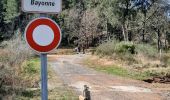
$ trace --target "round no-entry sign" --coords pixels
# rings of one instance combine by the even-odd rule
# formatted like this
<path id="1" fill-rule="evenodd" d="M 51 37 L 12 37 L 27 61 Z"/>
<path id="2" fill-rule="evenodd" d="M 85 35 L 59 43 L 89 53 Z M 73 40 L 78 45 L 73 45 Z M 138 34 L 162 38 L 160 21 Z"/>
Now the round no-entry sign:
<path id="1" fill-rule="evenodd" d="M 58 25 L 52 20 L 48 18 L 43 17 L 41 18 L 37 18 L 31 21 L 27 26 L 25 32 L 25 39 L 28 45 L 34 50 L 40 53 L 47 53 L 58 47 L 61 41 L 61 31 Z"/>

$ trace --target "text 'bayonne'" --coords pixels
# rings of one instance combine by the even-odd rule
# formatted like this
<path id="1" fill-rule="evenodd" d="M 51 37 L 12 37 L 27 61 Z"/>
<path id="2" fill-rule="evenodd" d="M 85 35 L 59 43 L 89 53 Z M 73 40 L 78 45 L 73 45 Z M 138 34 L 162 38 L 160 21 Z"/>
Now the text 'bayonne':
<path id="1" fill-rule="evenodd" d="M 43 1 L 41 1 L 31 0 L 31 5 L 42 6 L 55 6 L 55 2 Z"/>

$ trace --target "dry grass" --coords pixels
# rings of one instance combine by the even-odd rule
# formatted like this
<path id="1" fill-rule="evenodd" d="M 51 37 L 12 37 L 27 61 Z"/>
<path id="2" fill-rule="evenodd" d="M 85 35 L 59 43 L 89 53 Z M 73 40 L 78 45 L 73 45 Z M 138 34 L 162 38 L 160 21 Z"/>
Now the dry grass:
<path id="1" fill-rule="evenodd" d="M 48 68 L 48 91 L 49 89 L 48 94 L 48 100 L 77 100 L 78 96 L 76 96 L 72 90 L 68 87 L 64 85 L 62 81 L 60 79 L 52 69 L 49 65 Z M 24 93 L 24 95 L 18 95 L 17 98 L 17 100 L 19 99 L 20 100 L 39 100 L 41 99 L 40 94 L 40 88 L 39 86 L 35 88 L 36 89 L 30 87 L 28 90 L 28 86 L 29 87 L 28 85 L 26 91 L 22 92 L 22 94 Z M 27 72 L 26 72 L 24 76 L 28 78 L 26 79 L 30 81 L 28 82 L 33 82 L 35 84 L 36 80 L 39 84 L 40 82 L 40 73 L 33 73 L 29 71 Z M 40 67 L 39 63 L 40 63 L 39 59 L 33 59 L 28 62 L 27 63 L 28 66 L 30 63 L 33 64 L 35 70 L 40 71 Z M 25 68 L 27 69 L 26 66 Z"/>
<path id="2" fill-rule="evenodd" d="M 35 56 L 31 49 L 29 48 L 21 38 L 14 38 L 8 41 L 5 41 L 2 43 L 3 47 L 1 50 L 0 55 L 0 84 L 2 81 L 2 86 L 0 86 L 0 99 L 5 99 L 9 100 L 9 98 L 11 98 L 10 100 L 39 100 L 40 98 L 40 91 L 39 87 L 40 77 L 40 64 L 39 59 L 33 59 L 29 60 L 29 59 L 34 57 Z M 76 97 L 72 91 L 68 88 L 64 86 L 58 77 L 54 77 L 54 73 L 53 73 L 50 68 L 49 75 L 49 83 L 50 87 L 49 94 L 49 100 L 71 100 L 70 98 L 74 98 L 72 100 L 76 100 Z M 73 52 L 71 49 L 69 50 L 62 50 L 56 51 L 60 54 L 69 54 Z M 9 87 L 9 89 L 6 88 Z"/>
<path id="3" fill-rule="evenodd" d="M 137 44 L 130 42 L 125 42 L 109 41 L 109 42 L 102 44 L 96 49 L 96 54 L 101 57 L 105 57 L 109 58 L 109 59 L 102 61 L 99 58 L 99 62 L 103 62 L 101 64 L 111 63 L 117 66 L 121 66 L 126 69 L 134 71 L 145 72 L 150 75 L 152 76 L 157 75 L 157 76 L 168 75 L 170 74 L 169 70 L 170 64 L 170 55 L 169 53 L 165 53 L 163 52 L 161 56 L 159 54 L 156 48 L 156 47 L 153 46 L 148 44 Z M 112 62 L 108 62 L 108 60 L 113 60 Z M 128 51 L 130 50 L 131 52 Z M 135 52 L 132 52 L 133 51 Z"/>
<path id="4" fill-rule="evenodd" d="M 33 55 L 33 53 L 28 47 L 25 43 L 24 41 L 19 38 L 14 38 L 8 41 L 5 41 L 1 44 L 5 45 L 4 49 L 2 49 L 1 56 L 2 60 L 1 58 L 1 63 L 3 63 L 3 64 L 11 66 L 11 67 L 20 65 L 23 61 L 27 59 Z"/>
<path id="5" fill-rule="evenodd" d="M 0 89 L 5 91 L 2 93 L 4 93 L 9 90 L 11 91 L 6 93 L 9 95 L 14 95 L 16 94 L 15 91 L 16 90 L 20 89 L 23 85 L 22 81 L 19 74 L 20 74 L 21 70 L 21 64 L 26 60 L 33 56 L 33 54 L 30 49 L 26 46 L 25 42 L 21 41 L 21 39 L 19 38 L 14 38 L 8 41 L 5 41 L 1 44 L 4 46 L 1 50 L 0 57 L 0 82 L 1 84 Z M 7 88 L 5 87 L 9 87 L 9 89 L 5 90 L 3 90 Z"/>
<path id="6" fill-rule="evenodd" d="M 148 78 L 150 77 L 146 74 L 148 73 L 136 71 L 131 69 L 130 66 L 126 66 L 125 63 L 120 62 L 115 60 L 113 61 L 110 60 L 112 59 L 104 58 L 100 58 L 95 56 L 91 56 L 85 59 L 84 60 L 84 64 L 90 67 L 95 69 L 95 70 L 110 74 L 119 76 L 129 78 L 137 79 L 139 80 L 143 80 Z"/>
<path id="7" fill-rule="evenodd" d="M 170 67 L 162 67 L 161 64 L 160 60 L 150 59 L 141 55 L 135 58 L 137 59 L 139 63 L 137 64 L 133 63 L 129 64 L 126 62 L 119 59 L 112 59 L 109 57 L 102 57 L 102 58 L 98 56 L 92 55 L 94 56 L 90 56 L 84 60 L 84 64 L 85 64 L 99 71 L 103 71 L 107 73 L 121 76 L 126 77 L 128 77 L 136 79 L 143 80 L 149 78 L 151 78 L 157 76 L 165 76 L 170 75 Z"/>
<path id="8" fill-rule="evenodd" d="M 64 55 L 70 55 L 75 54 L 74 49 L 57 49 L 53 51 L 49 54 L 51 54 Z"/>

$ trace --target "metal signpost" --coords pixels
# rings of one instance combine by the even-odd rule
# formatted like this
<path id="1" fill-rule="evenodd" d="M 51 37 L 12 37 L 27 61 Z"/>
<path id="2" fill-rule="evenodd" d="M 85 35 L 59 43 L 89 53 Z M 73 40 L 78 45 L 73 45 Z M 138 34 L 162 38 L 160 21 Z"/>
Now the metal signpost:
<path id="1" fill-rule="evenodd" d="M 35 13 L 40 13 L 40 18 L 37 18 L 31 21 L 27 26 L 25 30 L 25 39 L 30 48 L 40 54 L 41 62 L 41 99 L 44 100 L 48 100 L 48 91 L 47 72 L 47 53 L 53 50 L 58 47 L 61 41 L 61 31 L 59 26 L 52 20 L 48 18 L 46 18 L 46 13 L 55 14 L 59 13 L 61 10 L 61 0 L 22 0 L 22 9 L 24 12 Z"/>
<path id="2" fill-rule="evenodd" d="M 47 77 L 47 54 L 40 54 L 41 62 L 41 90 L 42 88 L 41 93 L 42 100 L 48 100 L 48 84 L 47 80 L 48 82 Z"/>
<path id="3" fill-rule="evenodd" d="M 45 52 L 44 54 L 42 53 L 40 54 L 41 64 L 41 90 L 42 88 L 41 92 L 41 96 L 42 100 L 48 100 L 48 79 L 47 74 L 48 76 L 47 69 L 47 55 Z M 44 14 L 40 14 L 40 17 L 46 17 L 46 15 Z"/>

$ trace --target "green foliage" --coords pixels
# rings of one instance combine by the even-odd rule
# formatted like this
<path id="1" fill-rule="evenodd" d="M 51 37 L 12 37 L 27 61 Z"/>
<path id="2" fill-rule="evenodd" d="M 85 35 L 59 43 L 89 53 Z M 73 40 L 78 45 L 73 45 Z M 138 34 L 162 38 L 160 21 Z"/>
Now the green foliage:
<path id="1" fill-rule="evenodd" d="M 159 4 L 158 2 L 150 2 L 152 3 L 148 8 L 150 9 L 147 9 L 147 14 L 144 14 L 140 11 L 143 9 L 143 5 L 141 5 L 137 7 L 133 4 L 134 0 L 80 0 L 82 1 L 74 0 L 64 0 L 63 3 L 65 9 L 62 12 L 60 17 L 63 20 L 58 23 L 63 23 L 62 26 L 64 41 L 70 41 L 73 43 L 76 43 L 72 41 L 78 40 L 72 38 L 77 38 L 81 41 L 85 37 L 88 41 L 85 42 L 90 42 L 94 40 L 90 38 L 95 38 L 95 36 L 99 38 L 103 33 L 109 33 L 109 35 L 114 36 L 115 34 L 121 37 L 116 39 L 128 41 L 128 39 L 134 41 L 134 40 L 139 42 L 147 40 L 150 40 L 146 43 L 153 42 L 154 37 L 156 32 L 155 29 L 159 29 L 160 25 L 163 28 L 161 33 L 163 38 L 165 31 L 163 30 L 167 30 L 164 15 L 162 9 L 158 9 L 160 5 Z M 93 23 L 93 21 L 91 21 L 91 16 L 95 16 L 97 20 L 97 18 L 99 18 L 99 22 L 95 26 L 98 28 L 91 30 L 87 28 L 88 24 L 83 25 L 82 22 L 85 18 L 85 23 Z M 97 12 L 97 16 L 93 15 L 88 16 L 89 13 L 93 13 L 93 8 Z M 104 34 L 105 36 L 109 37 L 108 34 Z M 128 34 L 131 33 L 131 35 Z M 161 40 L 164 41 L 164 39 Z M 149 36 L 151 37 L 146 37 Z M 93 43 L 88 43 L 91 44 Z"/>
<path id="2" fill-rule="evenodd" d="M 114 66 L 98 66 L 95 68 L 99 71 L 105 72 L 111 74 L 125 77 L 126 76 L 129 74 L 127 70 L 120 67 Z"/>
<path id="3" fill-rule="evenodd" d="M 3 59 L 1 59 L 3 64 L 7 66 L 13 67 L 14 66 L 20 65 L 24 61 L 32 56 L 33 56 L 33 55 L 32 51 L 28 48 L 25 42 L 20 39 L 20 37 L 16 37 L 18 38 L 14 38 L 8 41 L 4 41 L 1 45 L 5 46 L 3 47 L 5 48 L 1 50 L 4 52 L 0 55 L 2 55 L 1 58 Z"/>
<path id="4" fill-rule="evenodd" d="M 131 42 L 120 42 L 114 41 L 110 41 L 102 44 L 98 47 L 97 46 L 96 52 L 97 54 L 102 55 L 111 56 L 115 55 L 120 58 L 125 60 L 128 59 L 131 61 L 134 61 L 134 55 L 138 54 L 142 54 L 147 57 L 156 57 L 158 56 L 157 51 L 158 50 L 154 47 L 148 44 L 135 44 Z"/>
<path id="5" fill-rule="evenodd" d="M 144 72 L 138 72 L 130 71 L 124 68 L 118 67 L 113 66 L 109 67 L 104 66 L 104 67 L 97 68 L 97 70 L 106 72 L 107 73 L 114 75 L 123 76 L 121 77 L 126 77 L 139 80 L 143 80 L 148 78 L 152 76 L 148 73 Z"/>
<path id="6" fill-rule="evenodd" d="M 14 35 L 16 30 L 18 30 L 18 28 L 22 26 L 22 23 L 20 23 L 24 20 L 22 16 L 22 19 L 19 18 L 19 16 L 21 13 L 20 14 L 20 9 L 18 8 L 22 8 L 18 6 L 20 6 L 20 0 L 1 0 L 0 3 L 0 41 L 1 43 L 4 39 L 8 39 L 10 38 Z"/>
<path id="7" fill-rule="evenodd" d="M 96 52 L 97 54 L 108 55 L 112 55 L 115 51 L 115 47 L 113 46 L 117 43 L 114 41 L 109 41 L 109 42 L 101 44 L 98 48 L 97 46 Z"/>
<path id="8" fill-rule="evenodd" d="M 110 58 L 118 58 L 125 61 L 128 61 L 129 65 L 131 63 L 138 63 L 135 59 L 134 54 L 136 54 L 137 50 L 136 52 L 135 45 L 133 43 L 129 42 L 122 42 L 115 41 L 111 41 L 101 44 L 98 48 L 97 46 L 96 53 L 99 55 L 112 57 Z"/>
<path id="9" fill-rule="evenodd" d="M 22 91 L 21 87 L 23 87 L 23 83 L 25 87 L 27 83 L 26 81 L 25 83 L 21 76 L 23 75 L 19 74 L 21 75 L 18 74 L 21 73 L 21 64 L 26 60 L 32 57 L 33 56 L 30 50 L 26 45 L 25 42 L 21 41 L 21 39 L 19 38 L 14 38 L 8 41 L 4 41 L 3 44 L 2 42 L 3 48 L 0 49 L 1 53 L 0 51 L 0 82 L 1 84 L 0 89 L 4 89 L 4 95 L 13 95 L 15 93 L 19 93 L 17 92 Z M 8 86 L 8 88 L 5 87 Z M 30 85 L 31 81 L 29 84 Z M 12 91 L 11 89 L 12 87 Z M 8 92 L 9 91 L 11 92 Z"/>
<path id="10" fill-rule="evenodd" d="M 68 9 L 74 6 L 75 6 L 76 2 L 76 0 L 63 0 L 65 1 L 61 1 L 63 2 L 63 6 L 65 6 L 62 8 L 67 9 Z"/>
<path id="11" fill-rule="evenodd" d="M 106 21 L 107 19 L 108 23 L 110 23 L 114 26 L 118 24 L 119 24 L 118 19 L 119 15 L 118 17 L 117 14 L 115 11 L 116 8 L 115 7 L 116 4 L 115 3 L 116 0 L 100 0 L 99 2 L 99 6 L 97 7 L 99 15 L 101 19 L 101 20 L 105 20 Z M 103 24 L 105 23 L 100 23 Z"/>
<path id="12" fill-rule="evenodd" d="M 92 61 L 88 59 L 87 58 L 84 62 L 90 67 L 96 69 L 98 71 L 99 71 L 113 75 L 117 75 L 118 76 L 130 78 L 139 80 L 143 80 L 147 79 L 151 77 L 151 74 L 148 72 L 141 72 L 127 69 L 127 68 L 122 67 L 114 65 L 103 65 L 97 64 Z"/>
<path id="13" fill-rule="evenodd" d="M 104 43 L 99 46 L 96 50 L 97 54 L 110 55 L 115 54 L 113 53 L 120 54 L 127 54 L 125 53 L 131 54 L 135 54 L 136 50 L 135 52 L 135 45 L 133 43 L 129 42 L 120 42 L 114 41 L 111 41 Z"/>
<path id="14" fill-rule="evenodd" d="M 27 63 L 23 66 L 24 70 L 24 73 L 31 74 L 36 74 L 40 73 L 40 64 L 38 58 L 36 59 L 32 59 L 26 62 Z"/>
<path id="15" fill-rule="evenodd" d="M 170 68 L 160 68 L 156 69 L 146 70 L 145 73 L 146 73 L 150 76 L 153 77 L 167 77 L 165 76 L 169 77 L 170 73 Z"/>
<path id="16" fill-rule="evenodd" d="M 24 97 L 32 98 L 36 96 L 40 96 L 40 90 L 33 91 L 29 90 L 25 91 L 27 90 L 23 91 L 21 95 Z"/>
<path id="17" fill-rule="evenodd" d="M 12 21 L 14 21 L 14 19 L 17 15 L 18 17 L 18 11 L 19 13 L 18 9 L 19 5 L 18 7 L 19 3 L 19 1 L 17 0 L 6 0 L 6 3 L 4 5 L 5 12 L 4 13 L 4 17 L 5 15 L 4 19 L 6 23 L 8 23 Z"/>
<path id="18" fill-rule="evenodd" d="M 115 44 L 115 52 L 121 54 L 130 53 L 131 54 L 135 54 L 135 45 L 133 43 L 129 42 L 122 42 Z"/>
<path id="19" fill-rule="evenodd" d="M 141 53 L 145 55 L 145 56 L 152 57 L 157 57 L 158 56 L 158 52 L 156 48 L 148 44 L 136 44 L 135 47 L 136 45 L 136 49 L 137 53 Z"/>

